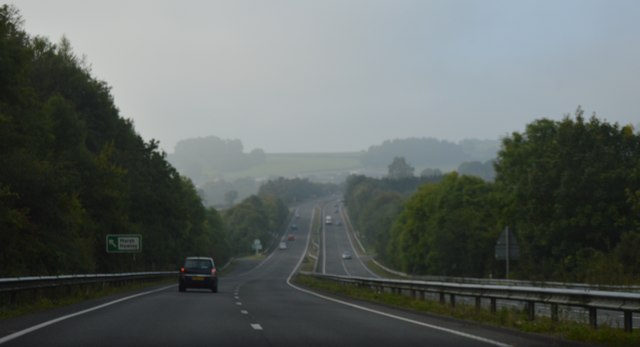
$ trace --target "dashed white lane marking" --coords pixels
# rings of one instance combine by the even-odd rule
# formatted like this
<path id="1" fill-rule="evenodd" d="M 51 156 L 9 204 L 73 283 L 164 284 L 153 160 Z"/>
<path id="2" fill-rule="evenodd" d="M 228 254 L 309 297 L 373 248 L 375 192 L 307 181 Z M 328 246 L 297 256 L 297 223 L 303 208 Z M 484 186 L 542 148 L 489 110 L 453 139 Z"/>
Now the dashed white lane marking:
<path id="1" fill-rule="evenodd" d="M 260 324 L 251 324 L 251 327 L 255 330 L 263 330 L 263 329 Z"/>
<path id="2" fill-rule="evenodd" d="M 247 315 L 248 313 L 248 311 L 246 310 L 241 310 L 240 312 L 243 314 Z"/>
<path id="3" fill-rule="evenodd" d="M 241 306 L 242 306 L 242 303 L 240 302 L 236 302 L 236 305 Z"/>
<path id="4" fill-rule="evenodd" d="M 239 300 L 239 296 L 234 296 L 234 299 Z"/>

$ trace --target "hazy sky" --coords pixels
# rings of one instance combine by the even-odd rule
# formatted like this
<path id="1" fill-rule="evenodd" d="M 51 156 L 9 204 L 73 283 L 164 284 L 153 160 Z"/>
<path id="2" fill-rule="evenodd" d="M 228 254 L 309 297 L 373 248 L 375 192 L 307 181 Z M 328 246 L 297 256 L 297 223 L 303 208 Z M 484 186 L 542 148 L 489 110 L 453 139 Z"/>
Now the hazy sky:
<path id="1" fill-rule="evenodd" d="M 638 124 L 640 116 L 640 1 L 604 0 L 545 0 L 407 1 L 400 0 L 230 1 L 45 1 L 12 1 L 20 10 L 29 34 L 45 36 L 56 43 L 65 34 L 78 55 L 85 55 L 96 77 L 108 83 L 123 117 L 133 119 L 137 130 L 147 140 L 155 137 L 166 151 L 172 153 L 176 142 L 185 138 L 211 135 L 242 140 L 247 151 L 257 147 L 269 152 L 316 152 L 364 150 L 387 139 L 413 137 L 433 137 L 455 141 L 465 138 L 497 139 L 513 131 L 522 131 L 527 123 L 542 117 L 558 119 L 580 106 L 611 122 Z"/>

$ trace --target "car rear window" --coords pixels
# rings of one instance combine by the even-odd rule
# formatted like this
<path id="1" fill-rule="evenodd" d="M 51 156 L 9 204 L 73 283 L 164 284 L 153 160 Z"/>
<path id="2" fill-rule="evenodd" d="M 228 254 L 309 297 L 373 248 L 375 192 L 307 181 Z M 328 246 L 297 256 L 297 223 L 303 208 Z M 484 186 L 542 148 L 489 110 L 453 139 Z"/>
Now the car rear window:
<path id="1" fill-rule="evenodd" d="M 198 270 L 211 270 L 213 265 L 211 260 L 205 259 L 187 259 L 185 262 L 185 266 L 183 266 L 187 269 Z"/>

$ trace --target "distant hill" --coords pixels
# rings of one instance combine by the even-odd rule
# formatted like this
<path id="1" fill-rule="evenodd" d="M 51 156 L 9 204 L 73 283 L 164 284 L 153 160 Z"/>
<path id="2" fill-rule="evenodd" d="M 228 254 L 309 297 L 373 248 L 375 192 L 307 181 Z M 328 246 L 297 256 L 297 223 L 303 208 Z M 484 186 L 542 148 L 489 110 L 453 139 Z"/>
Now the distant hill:
<path id="1" fill-rule="evenodd" d="M 412 165 L 417 168 L 436 168 L 447 171 L 456 169 L 463 162 L 479 161 L 483 162 L 495 158 L 500 144 L 499 140 L 488 140 L 466 139 L 458 143 L 432 138 L 410 138 L 406 139 L 400 139 L 388 140 L 379 145 L 369 147 L 367 151 L 362 154 L 362 162 L 365 167 L 383 168 L 393 161 L 393 157 L 403 157 Z"/>
<path id="2" fill-rule="evenodd" d="M 242 142 L 236 139 L 230 140 L 221 139 L 215 136 L 192 138 L 183 140 L 177 143 L 174 153 L 168 155 L 168 160 L 183 174 L 189 177 L 195 182 L 199 184 L 224 176 L 225 173 L 241 171 L 265 163 L 266 159 L 264 151 L 260 149 L 255 149 L 249 153 L 244 153 L 244 148 Z"/>
<path id="3" fill-rule="evenodd" d="M 280 177 L 293 178 L 307 178 L 315 182 L 330 183 L 339 183 L 344 181 L 349 174 L 358 174 L 373 177 L 380 177 L 387 174 L 389 165 L 395 156 L 404 157 L 420 173 L 426 169 L 442 172 L 461 170 L 465 173 L 477 175 L 487 179 L 492 179 L 491 165 L 487 163 L 495 158 L 499 147 L 499 141 L 467 139 L 457 143 L 429 138 L 414 138 L 389 140 L 361 152 L 327 153 L 266 153 L 259 148 L 245 154 L 243 143 L 239 140 L 222 139 L 214 136 L 181 140 L 176 146 L 175 152 L 168 155 L 169 162 L 182 174 L 190 178 L 199 188 L 202 196 L 208 205 L 225 205 L 224 197 L 227 192 L 236 191 L 239 200 L 257 192 L 262 182 Z"/>

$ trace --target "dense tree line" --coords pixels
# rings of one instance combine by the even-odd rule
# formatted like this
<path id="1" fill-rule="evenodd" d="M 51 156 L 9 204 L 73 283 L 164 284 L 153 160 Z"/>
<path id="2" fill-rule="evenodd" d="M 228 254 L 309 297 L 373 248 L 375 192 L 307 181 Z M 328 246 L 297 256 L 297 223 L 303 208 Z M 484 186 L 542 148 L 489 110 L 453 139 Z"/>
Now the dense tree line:
<path id="1" fill-rule="evenodd" d="M 362 153 L 361 161 L 366 167 L 382 168 L 386 167 L 395 157 L 402 157 L 416 167 L 425 168 L 437 168 L 446 170 L 455 169 L 461 162 L 476 161 L 486 161 L 495 158 L 497 152 L 499 147 L 499 142 L 490 140 L 476 140 L 470 139 L 464 140 L 457 144 L 452 142 L 430 138 L 410 138 L 406 139 L 400 139 L 388 140 L 379 145 L 372 146 L 366 151 Z"/>
<path id="2" fill-rule="evenodd" d="M 442 176 L 406 177 L 398 179 L 390 178 L 377 179 L 359 175 L 352 175 L 347 180 L 344 194 L 345 198 L 345 203 L 348 207 L 352 222 L 366 242 L 367 246 L 377 253 L 382 260 L 387 259 L 388 244 L 391 236 L 389 232 L 402 209 L 404 203 L 419 187 L 427 182 L 436 182 L 442 179 Z"/>
<path id="3" fill-rule="evenodd" d="M 332 184 L 311 182 L 309 179 L 293 178 L 294 179 L 281 177 L 274 180 L 270 180 L 260 186 L 258 195 L 263 196 L 273 195 L 279 197 L 286 203 L 293 203 L 333 193 L 337 193 L 339 189 L 338 185 Z"/>
<path id="4" fill-rule="evenodd" d="M 155 141 L 146 142 L 136 133 L 131 121 L 120 117 L 107 84 L 92 77 L 86 63 L 76 57 L 66 39 L 55 45 L 43 38 L 30 36 L 23 31 L 21 18 L 15 7 L 4 5 L 0 9 L 0 265 L 0 276 L 119 271 L 150 269 L 174 269 L 181 257 L 192 254 L 217 254 L 220 262 L 230 255 L 221 216 L 214 210 L 204 208 L 192 183 L 181 176 L 168 162 Z M 105 250 L 105 236 L 112 233 L 142 234 L 143 252 L 134 256 L 127 254 L 107 254 Z"/>
<path id="5" fill-rule="evenodd" d="M 613 274 L 640 275 L 640 253 L 630 251 L 627 247 L 640 245 L 640 216 L 637 212 L 637 198 L 640 193 L 640 135 L 634 134 L 633 127 L 606 123 L 593 116 L 588 120 L 584 118 L 582 109 L 578 108 L 574 119 L 567 117 L 561 121 L 539 120 L 528 125 L 524 133 L 516 133 L 505 139 L 496 164 L 496 183 L 507 203 L 503 216 L 519 233 L 523 250 L 523 259 L 520 265 L 521 271 L 560 278 L 571 277 L 577 274 L 585 278 L 605 277 Z"/>
<path id="6" fill-rule="evenodd" d="M 594 116 L 585 121 L 582 109 L 577 110 L 575 117 L 566 116 L 562 121 L 542 119 L 529 124 L 523 133 L 516 132 L 504 139 L 495 164 L 496 182 L 486 182 L 478 178 L 448 173 L 441 182 L 423 184 L 418 192 L 405 199 L 378 180 L 353 176 L 347 183 L 346 196 L 349 210 L 356 224 L 382 260 L 403 270 L 418 274 L 465 276 L 503 275 L 503 265 L 494 259 L 494 245 L 501 230 L 508 226 L 515 231 L 521 250 L 520 258 L 512 266 L 514 276 L 526 279 L 580 281 L 607 283 L 637 281 L 640 276 L 640 200 L 640 136 L 632 127 L 606 123 Z"/>
<path id="7" fill-rule="evenodd" d="M 228 234 L 232 252 L 237 255 L 241 255 L 248 254 L 252 252 L 251 246 L 256 239 L 260 240 L 264 248 L 280 234 L 286 226 L 287 219 L 289 215 L 289 210 L 279 197 L 272 195 L 253 195 L 231 208 L 225 211 L 224 218 L 228 227 Z"/>
<path id="8" fill-rule="evenodd" d="M 403 271 L 410 273 L 476 277 L 496 271 L 493 256 L 493 246 L 499 233 L 496 227 L 497 213 L 496 202 L 492 193 L 492 186 L 479 178 L 452 173 L 445 176 L 441 183 L 423 185 L 417 193 L 411 196 L 391 228 L 390 241 L 387 247 L 386 260 Z"/>

